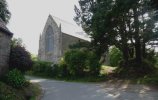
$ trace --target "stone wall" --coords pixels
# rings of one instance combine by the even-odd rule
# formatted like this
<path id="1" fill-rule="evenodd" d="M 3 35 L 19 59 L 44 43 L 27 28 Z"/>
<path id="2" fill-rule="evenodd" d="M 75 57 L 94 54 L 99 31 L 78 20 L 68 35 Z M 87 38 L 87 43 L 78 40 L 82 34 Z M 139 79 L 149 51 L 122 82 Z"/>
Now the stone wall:
<path id="1" fill-rule="evenodd" d="M 47 61 L 57 63 L 61 56 L 61 33 L 60 27 L 58 27 L 58 26 L 51 16 L 48 17 L 50 18 L 48 18 L 42 34 L 40 37 L 39 43 L 39 47 L 38 58 L 43 61 Z M 52 43 L 53 47 L 53 50 L 48 52 L 47 53 L 46 46 L 46 33 L 47 29 L 50 25 L 53 29 L 53 30 L 52 34 L 54 35 L 52 39 L 55 41 Z"/>
<path id="2" fill-rule="evenodd" d="M 73 44 L 80 42 L 78 41 L 83 42 L 88 42 L 86 41 L 81 39 L 67 34 L 63 33 L 62 36 L 62 55 L 64 55 L 64 54 L 68 49 L 69 51 L 69 46 Z"/>
<path id="3" fill-rule="evenodd" d="M 0 75 L 1 75 L 6 72 L 9 66 L 8 62 L 9 62 L 10 48 L 11 36 L 9 36 L 5 34 L 2 32 L 0 32 Z"/>

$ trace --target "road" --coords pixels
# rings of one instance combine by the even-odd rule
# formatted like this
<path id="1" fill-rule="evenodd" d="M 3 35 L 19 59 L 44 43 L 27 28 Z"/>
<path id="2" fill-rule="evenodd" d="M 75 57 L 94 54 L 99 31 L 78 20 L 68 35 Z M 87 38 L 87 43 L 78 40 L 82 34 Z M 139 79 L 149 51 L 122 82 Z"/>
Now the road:
<path id="1" fill-rule="evenodd" d="M 28 77 L 27 75 L 27 79 L 31 79 L 29 80 L 34 83 L 39 83 L 41 86 L 44 94 L 43 95 L 42 100 L 158 100 L 158 90 L 155 88 L 143 85 L 139 85 L 123 84 L 118 82 L 114 83 L 82 83 L 68 82 L 52 80 L 34 77 Z"/>

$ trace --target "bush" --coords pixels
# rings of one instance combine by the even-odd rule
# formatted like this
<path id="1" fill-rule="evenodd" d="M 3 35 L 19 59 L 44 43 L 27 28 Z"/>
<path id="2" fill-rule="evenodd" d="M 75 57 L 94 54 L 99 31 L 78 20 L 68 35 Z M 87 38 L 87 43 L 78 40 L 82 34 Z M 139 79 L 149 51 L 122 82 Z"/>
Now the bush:
<path id="1" fill-rule="evenodd" d="M 88 70 L 89 70 L 88 74 L 92 76 L 96 76 L 100 74 L 101 64 L 100 65 L 99 60 L 97 56 L 97 55 L 92 52 L 89 52 L 87 55 L 87 62 Z"/>
<path id="2" fill-rule="evenodd" d="M 27 70 L 31 69 L 33 63 L 31 59 L 30 53 L 26 51 L 27 50 L 23 47 L 19 45 L 14 45 L 16 46 L 11 46 L 10 61 L 9 63 L 10 69 L 14 69 L 15 68 L 23 72 L 27 71 Z"/>
<path id="3" fill-rule="evenodd" d="M 69 72 L 68 67 L 64 59 L 61 59 L 58 66 L 58 76 L 61 77 L 70 77 L 70 73 Z"/>
<path id="4" fill-rule="evenodd" d="M 2 82 L 0 82 L 0 100 L 26 100 L 24 96 L 21 94 L 23 93 L 19 93 L 21 92 L 15 89 L 10 86 L 9 86 L 6 84 Z"/>
<path id="5" fill-rule="evenodd" d="M 122 54 L 120 50 L 114 46 L 114 47 L 111 48 L 109 54 L 110 62 L 110 66 L 111 66 L 115 67 L 119 65 L 119 63 L 122 58 Z"/>
<path id="6" fill-rule="evenodd" d="M 22 88 L 28 85 L 27 83 L 28 83 L 25 78 L 23 74 L 19 71 L 16 69 L 14 69 L 10 71 L 9 72 L 6 76 L 6 83 L 11 86 L 15 88 Z"/>
<path id="7" fill-rule="evenodd" d="M 49 62 L 41 61 L 34 61 L 32 70 L 34 74 L 48 76 L 53 76 L 54 72 L 53 74 L 53 65 L 52 67 L 53 63 Z"/>
<path id="8" fill-rule="evenodd" d="M 152 62 L 147 59 L 144 59 L 141 64 L 137 64 L 135 60 L 136 59 L 131 59 L 127 62 L 129 63 L 124 63 L 126 62 L 122 60 L 120 63 L 119 67 L 116 69 L 116 73 L 117 73 L 119 77 L 128 78 L 134 77 L 132 78 L 145 77 L 143 76 L 148 75 L 154 73 L 155 73 L 156 68 L 155 67 L 155 66 Z"/>
<path id="9" fill-rule="evenodd" d="M 88 42 L 82 42 L 80 41 L 76 43 L 68 46 L 70 47 L 68 48 L 73 49 L 77 49 L 86 48 L 90 48 L 90 43 Z"/>
<path id="10" fill-rule="evenodd" d="M 84 49 L 74 49 L 76 50 L 71 50 L 65 53 L 65 58 L 64 56 L 65 64 L 66 66 L 67 64 L 67 69 L 72 76 L 75 76 L 82 77 L 86 74 L 95 76 L 99 75 L 100 71 L 100 66 L 101 68 L 99 61 L 99 60 L 96 55 L 92 52 L 88 51 Z"/>
<path id="11" fill-rule="evenodd" d="M 66 51 L 64 59 L 67 65 L 69 71 L 71 75 L 75 76 L 79 76 L 79 77 L 84 75 L 84 69 L 86 69 L 86 59 L 87 55 L 86 57 L 86 52 L 81 50 L 72 50 L 67 52 Z"/>

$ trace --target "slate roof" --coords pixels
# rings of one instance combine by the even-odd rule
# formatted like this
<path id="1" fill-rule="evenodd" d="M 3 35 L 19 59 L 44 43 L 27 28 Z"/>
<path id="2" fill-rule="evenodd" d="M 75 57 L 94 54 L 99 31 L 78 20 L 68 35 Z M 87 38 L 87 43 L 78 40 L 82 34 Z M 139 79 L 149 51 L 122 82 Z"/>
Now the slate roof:
<path id="1" fill-rule="evenodd" d="M 64 33 L 78 38 L 88 41 L 90 41 L 90 39 L 88 35 L 82 30 L 83 29 L 78 26 L 66 21 L 54 16 L 49 15 L 50 19 L 51 17 L 57 24 L 59 28 L 61 24 L 61 29 L 62 33 Z"/>
<path id="2" fill-rule="evenodd" d="M 8 35 L 12 36 L 13 34 L 13 33 L 9 31 L 9 30 L 6 26 L 5 22 L 0 18 L 0 31 L 1 31 Z"/>

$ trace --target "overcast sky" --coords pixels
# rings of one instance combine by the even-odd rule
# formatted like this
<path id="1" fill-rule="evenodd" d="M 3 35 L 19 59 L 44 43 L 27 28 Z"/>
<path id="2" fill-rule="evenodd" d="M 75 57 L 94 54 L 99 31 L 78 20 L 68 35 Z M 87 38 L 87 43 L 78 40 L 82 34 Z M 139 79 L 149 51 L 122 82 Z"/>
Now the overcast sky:
<path id="1" fill-rule="evenodd" d="M 18 38 L 22 38 L 23 42 L 25 45 L 27 50 L 31 52 L 32 54 L 36 54 L 38 53 L 38 49 L 39 43 L 38 45 L 39 40 L 39 36 L 42 32 L 48 16 L 50 14 L 53 16 L 55 16 L 72 23 L 75 24 L 75 23 L 73 20 L 74 14 L 75 16 L 74 9 L 74 5 L 77 4 L 78 4 L 78 0 L 7 0 L 9 8 L 10 11 L 12 15 L 10 21 L 8 25 L 7 25 L 11 32 L 12 31 L 14 33 L 14 37 Z"/>

